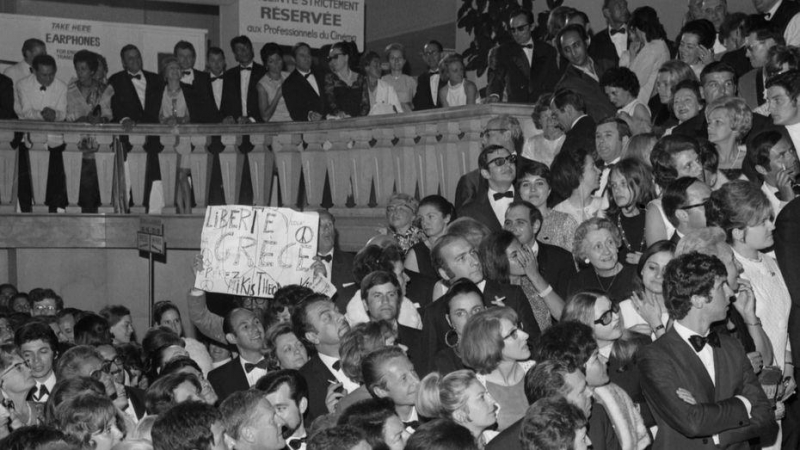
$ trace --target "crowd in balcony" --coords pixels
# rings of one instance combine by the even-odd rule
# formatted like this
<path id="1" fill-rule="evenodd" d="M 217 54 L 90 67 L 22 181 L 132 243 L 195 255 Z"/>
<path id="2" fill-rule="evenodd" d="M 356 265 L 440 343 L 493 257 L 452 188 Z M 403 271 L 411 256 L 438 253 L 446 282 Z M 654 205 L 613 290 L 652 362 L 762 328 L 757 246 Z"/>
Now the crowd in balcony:
<path id="1" fill-rule="evenodd" d="M 646 5 L 629 12 L 626 0 L 603 1 L 607 29 L 592 34 L 585 13 L 567 6 L 550 11 L 546 41 L 534 37 L 531 11 L 515 10 L 505 20 L 512 39 L 496 46 L 489 55 L 488 85 L 482 101 L 533 104 L 532 119 L 542 133 L 525 139 L 519 120 L 506 114 L 490 118 L 482 132 L 476 170 L 462 175 L 452 198 L 393 193 L 386 207 L 386 225 L 354 255 L 338 249 L 334 215 L 320 209 L 318 249 L 312 269 L 337 288 L 333 298 L 296 285 L 284 286 L 271 298 L 225 298 L 232 307 L 219 316 L 208 305 L 218 294 L 187 287 L 186 309 L 200 339 L 185 337 L 179 306 L 167 301 L 155 304 L 153 322 L 137 344 L 128 307 L 116 304 L 95 312 L 77 310 L 52 290 L 37 288 L 25 294 L 9 283 L 0 287 L 0 448 L 179 449 L 464 449 L 775 449 L 800 447 L 800 415 L 794 360 L 800 356 L 800 251 L 797 147 L 800 143 L 800 4 L 787 0 L 754 0 L 759 16 L 728 12 L 726 0 L 692 0 L 676 44 L 667 38 L 655 9 Z M 209 49 L 209 74 L 194 69 L 194 48 L 181 42 L 164 62 L 163 78 L 142 70 L 142 55 L 131 45 L 121 50 L 125 70 L 105 80 L 105 64 L 100 56 L 78 51 L 75 58 L 78 79 L 67 87 L 54 80 L 55 68 L 42 43 L 26 44 L 26 61 L 11 69 L 18 117 L 140 123 L 315 121 L 474 103 L 480 94 L 463 76 L 465 62 L 433 40 L 422 50 L 430 70 L 416 79 L 404 74 L 405 50 L 399 44 L 358 56 L 350 43 L 334 43 L 327 52 L 329 72 L 315 70 L 308 45 L 297 44 L 290 59 L 274 43 L 263 46 L 258 66 L 249 40 L 242 35 L 231 42 L 238 66 L 227 71 L 221 50 Z M 296 66 L 285 76 L 286 60 Z"/>

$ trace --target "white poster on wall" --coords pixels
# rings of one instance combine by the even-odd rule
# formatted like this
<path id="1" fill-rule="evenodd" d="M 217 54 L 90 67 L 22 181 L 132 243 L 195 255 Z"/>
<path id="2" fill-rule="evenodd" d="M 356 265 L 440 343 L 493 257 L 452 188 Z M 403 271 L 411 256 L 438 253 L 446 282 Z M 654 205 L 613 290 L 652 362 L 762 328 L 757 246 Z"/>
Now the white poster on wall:
<path id="1" fill-rule="evenodd" d="M 75 76 L 72 58 L 76 52 L 83 49 L 90 50 L 106 57 L 109 67 L 109 75 L 121 70 L 120 51 L 123 46 L 130 44 L 137 46 L 142 54 L 145 70 L 158 73 L 159 56 L 172 54 L 175 43 L 183 39 L 193 44 L 197 53 L 196 69 L 203 70 L 205 66 L 206 42 L 207 30 L 134 24 L 105 22 L 9 14 L 0 14 L 0 40 L 3 44 L 0 48 L 0 71 L 22 59 L 21 47 L 26 39 L 37 38 L 45 42 L 48 53 L 55 58 L 58 68 L 57 77 L 66 83 Z"/>
<path id="2" fill-rule="evenodd" d="M 291 46 L 299 42 L 304 42 L 315 48 L 338 41 L 355 41 L 360 49 L 364 49 L 364 0 L 239 0 L 239 22 L 240 34 L 246 35 L 253 41 L 256 52 L 265 43 L 271 42 Z"/>

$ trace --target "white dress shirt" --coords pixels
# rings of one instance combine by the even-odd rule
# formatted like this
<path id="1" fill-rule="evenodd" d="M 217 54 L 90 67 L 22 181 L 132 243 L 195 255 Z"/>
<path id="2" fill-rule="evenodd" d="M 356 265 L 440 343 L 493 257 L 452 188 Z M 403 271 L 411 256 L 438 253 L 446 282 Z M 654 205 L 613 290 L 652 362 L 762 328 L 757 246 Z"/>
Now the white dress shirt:
<path id="1" fill-rule="evenodd" d="M 37 402 L 43 403 L 47 401 L 56 383 L 56 379 L 55 375 L 53 371 L 51 371 L 50 376 L 42 383 L 36 380 L 35 391 L 33 394 L 33 400 Z M 40 398 L 39 393 L 42 385 L 46 386 L 47 393 L 43 394 Z"/>
<path id="2" fill-rule="evenodd" d="M 46 108 L 52 108 L 56 113 L 56 117 L 55 121 L 64 121 L 66 117 L 67 99 L 67 88 L 66 84 L 56 78 L 51 85 L 42 90 L 42 86 L 37 80 L 35 75 L 32 74 L 22 80 L 16 85 L 15 92 L 15 111 L 20 119 L 35 120 L 44 120 L 40 113 Z"/>
<path id="3" fill-rule="evenodd" d="M 298 69 L 297 68 L 298 73 L 299 73 L 306 79 L 317 94 L 320 95 L 320 89 L 317 81 L 313 73 L 309 72 L 304 72 Z"/>
<path id="4" fill-rule="evenodd" d="M 609 28 L 607 32 L 609 33 L 610 39 L 614 46 L 618 57 L 621 57 L 623 53 L 627 50 L 628 44 L 628 37 L 627 28 L 624 24 L 620 29 L 625 29 L 626 33 L 621 33 L 611 34 L 611 29 Z"/>
<path id="5" fill-rule="evenodd" d="M 128 76 L 133 77 L 137 76 L 140 78 L 131 78 L 131 81 L 135 89 L 141 105 L 144 110 L 145 105 L 147 81 L 144 72 L 140 71 L 135 74 L 127 72 Z"/>
<path id="6" fill-rule="evenodd" d="M 240 355 L 239 359 L 240 363 L 248 381 L 249 387 L 254 387 L 258 380 L 262 377 L 267 374 L 267 370 L 259 368 L 258 367 L 254 368 L 248 373 L 245 368 L 245 363 L 250 363 L 255 364 L 261 361 L 261 360 L 254 362 L 247 361 Z"/>
<path id="7" fill-rule="evenodd" d="M 331 277 L 332 275 L 332 266 L 333 256 L 334 250 L 333 249 L 327 253 L 323 254 L 317 254 L 320 256 L 330 256 L 332 260 L 328 261 L 323 260 L 319 261 L 324 265 L 326 272 L 326 278 L 328 281 L 332 281 Z"/>
<path id="8" fill-rule="evenodd" d="M 533 45 L 533 42 L 532 37 L 529 41 L 524 44 L 523 44 L 523 48 L 522 48 L 526 56 L 529 63 L 529 68 L 532 63 L 533 49 L 533 47 L 530 48 L 524 47 L 526 45 Z"/>
<path id="9" fill-rule="evenodd" d="M 187 84 L 192 85 L 194 81 L 194 70 L 192 69 L 188 69 L 190 70 L 182 71 L 182 76 L 180 82 L 183 83 Z"/>
<path id="10" fill-rule="evenodd" d="M 499 199 L 495 200 L 494 198 L 494 194 L 499 192 L 493 190 L 492 188 L 488 188 L 488 193 L 487 193 L 490 205 L 500 224 L 503 225 L 505 218 L 505 214 L 507 210 L 509 205 L 513 202 L 514 198 L 512 197 L 503 197 Z M 514 193 L 513 185 L 507 190 Z"/>
<path id="11" fill-rule="evenodd" d="M 334 375 L 338 382 L 342 383 L 343 387 L 347 393 L 350 393 L 357 389 L 358 389 L 359 385 L 351 380 L 344 373 L 340 367 L 338 371 L 333 368 L 334 363 L 341 360 L 321 353 L 317 353 L 323 363 L 330 371 Z"/>
<path id="12" fill-rule="evenodd" d="M 434 105 L 438 105 L 438 94 L 440 75 L 437 71 L 436 73 L 431 73 L 430 80 L 430 87 Z"/>
<path id="13" fill-rule="evenodd" d="M 247 65 L 241 67 L 240 74 L 240 79 L 241 83 L 240 90 L 241 100 L 242 116 L 245 117 L 248 115 L 247 100 L 248 99 L 249 83 L 252 72 L 253 64 L 252 62 Z M 251 70 L 243 70 L 248 68 Z"/>
<path id="14" fill-rule="evenodd" d="M 24 60 L 15 64 L 8 68 L 4 72 L 4 74 L 13 80 L 15 86 L 19 81 L 29 76 L 33 73 L 32 67 Z"/>
<path id="15" fill-rule="evenodd" d="M 222 74 L 220 74 L 218 79 L 213 73 L 209 73 L 210 77 L 217 78 L 211 81 L 211 85 L 215 103 L 218 109 L 220 108 L 222 95 L 223 83 Z"/>

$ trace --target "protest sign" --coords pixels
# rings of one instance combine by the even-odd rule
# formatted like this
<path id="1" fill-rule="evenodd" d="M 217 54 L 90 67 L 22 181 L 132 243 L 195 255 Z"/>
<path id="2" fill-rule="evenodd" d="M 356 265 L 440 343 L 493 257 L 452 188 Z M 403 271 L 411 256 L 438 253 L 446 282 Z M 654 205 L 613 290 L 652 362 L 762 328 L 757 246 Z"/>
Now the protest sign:
<path id="1" fill-rule="evenodd" d="M 330 296 L 336 291 L 325 278 L 315 275 L 311 267 L 316 257 L 319 222 L 318 214 L 314 212 L 299 212 L 286 208 L 256 207 L 233 205 L 207 207 L 201 237 L 202 270 L 198 272 L 194 287 L 205 291 L 245 296 L 272 298 L 278 288 L 291 284 L 303 285 Z"/>

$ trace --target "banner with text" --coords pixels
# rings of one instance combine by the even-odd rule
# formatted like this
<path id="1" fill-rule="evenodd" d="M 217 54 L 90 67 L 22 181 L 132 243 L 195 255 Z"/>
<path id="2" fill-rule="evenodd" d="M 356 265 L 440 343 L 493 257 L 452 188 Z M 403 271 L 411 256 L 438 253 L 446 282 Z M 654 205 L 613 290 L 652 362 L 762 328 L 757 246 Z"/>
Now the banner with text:
<path id="1" fill-rule="evenodd" d="M 193 44 L 197 53 L 197 59 L 195 67 L 201 70 L 205 67 L 206 30 L 123 23 L 104 22 L 76 19 L 31 16 L 11 14 L 0 14 L 0 40 L 3 44 L 0 48 L 0 70 L 20 60 L 23 42 L 30 38 L 37 38 L 45 42 L 48 54 L 52 55 L 56 60 L 58 72 L 56 77 L 67 83 L 75 76 L 73 57 L 78 50 L 86 49 L 103 55 L 107 59 L 110 75 L 122 69 L 119 53 L 122 47 L 128 44 L 136 45 L 141 51 L 145 69 L 158 73 L 159 54 L 172 54 L 175 43 L 181 40 L 185 40 Z"/>
<path id="2" fill-rule="evenodd" d="M 233 205 L 207 207 L 201 237 L 202 270 L 196 275 L 195 288 L 210 292 L 226 293 L 235 295 L 272 298 L 278 288 L 291 284 L 299 284 L 330 296 L 335 292 L 335 288 L 323 277 L 315 275 L 311 267 L 316 257 L 319 222 L 318 214 L 314 212 L 299 212 L 286 208 L 256 207 Z"/>
<path id="3" fill-rule="evenodd" d="M 360 49 L 364 48 L 364 0 L 239 0 L 239 21 L 240 33 L 248 36 L 254 43 L 256 51 L 265 43 L 271 42 L 291 46 L 299 42 L 305 42 L 313 48 L 318 48 L 337 41 L 355 41 Z"/>

